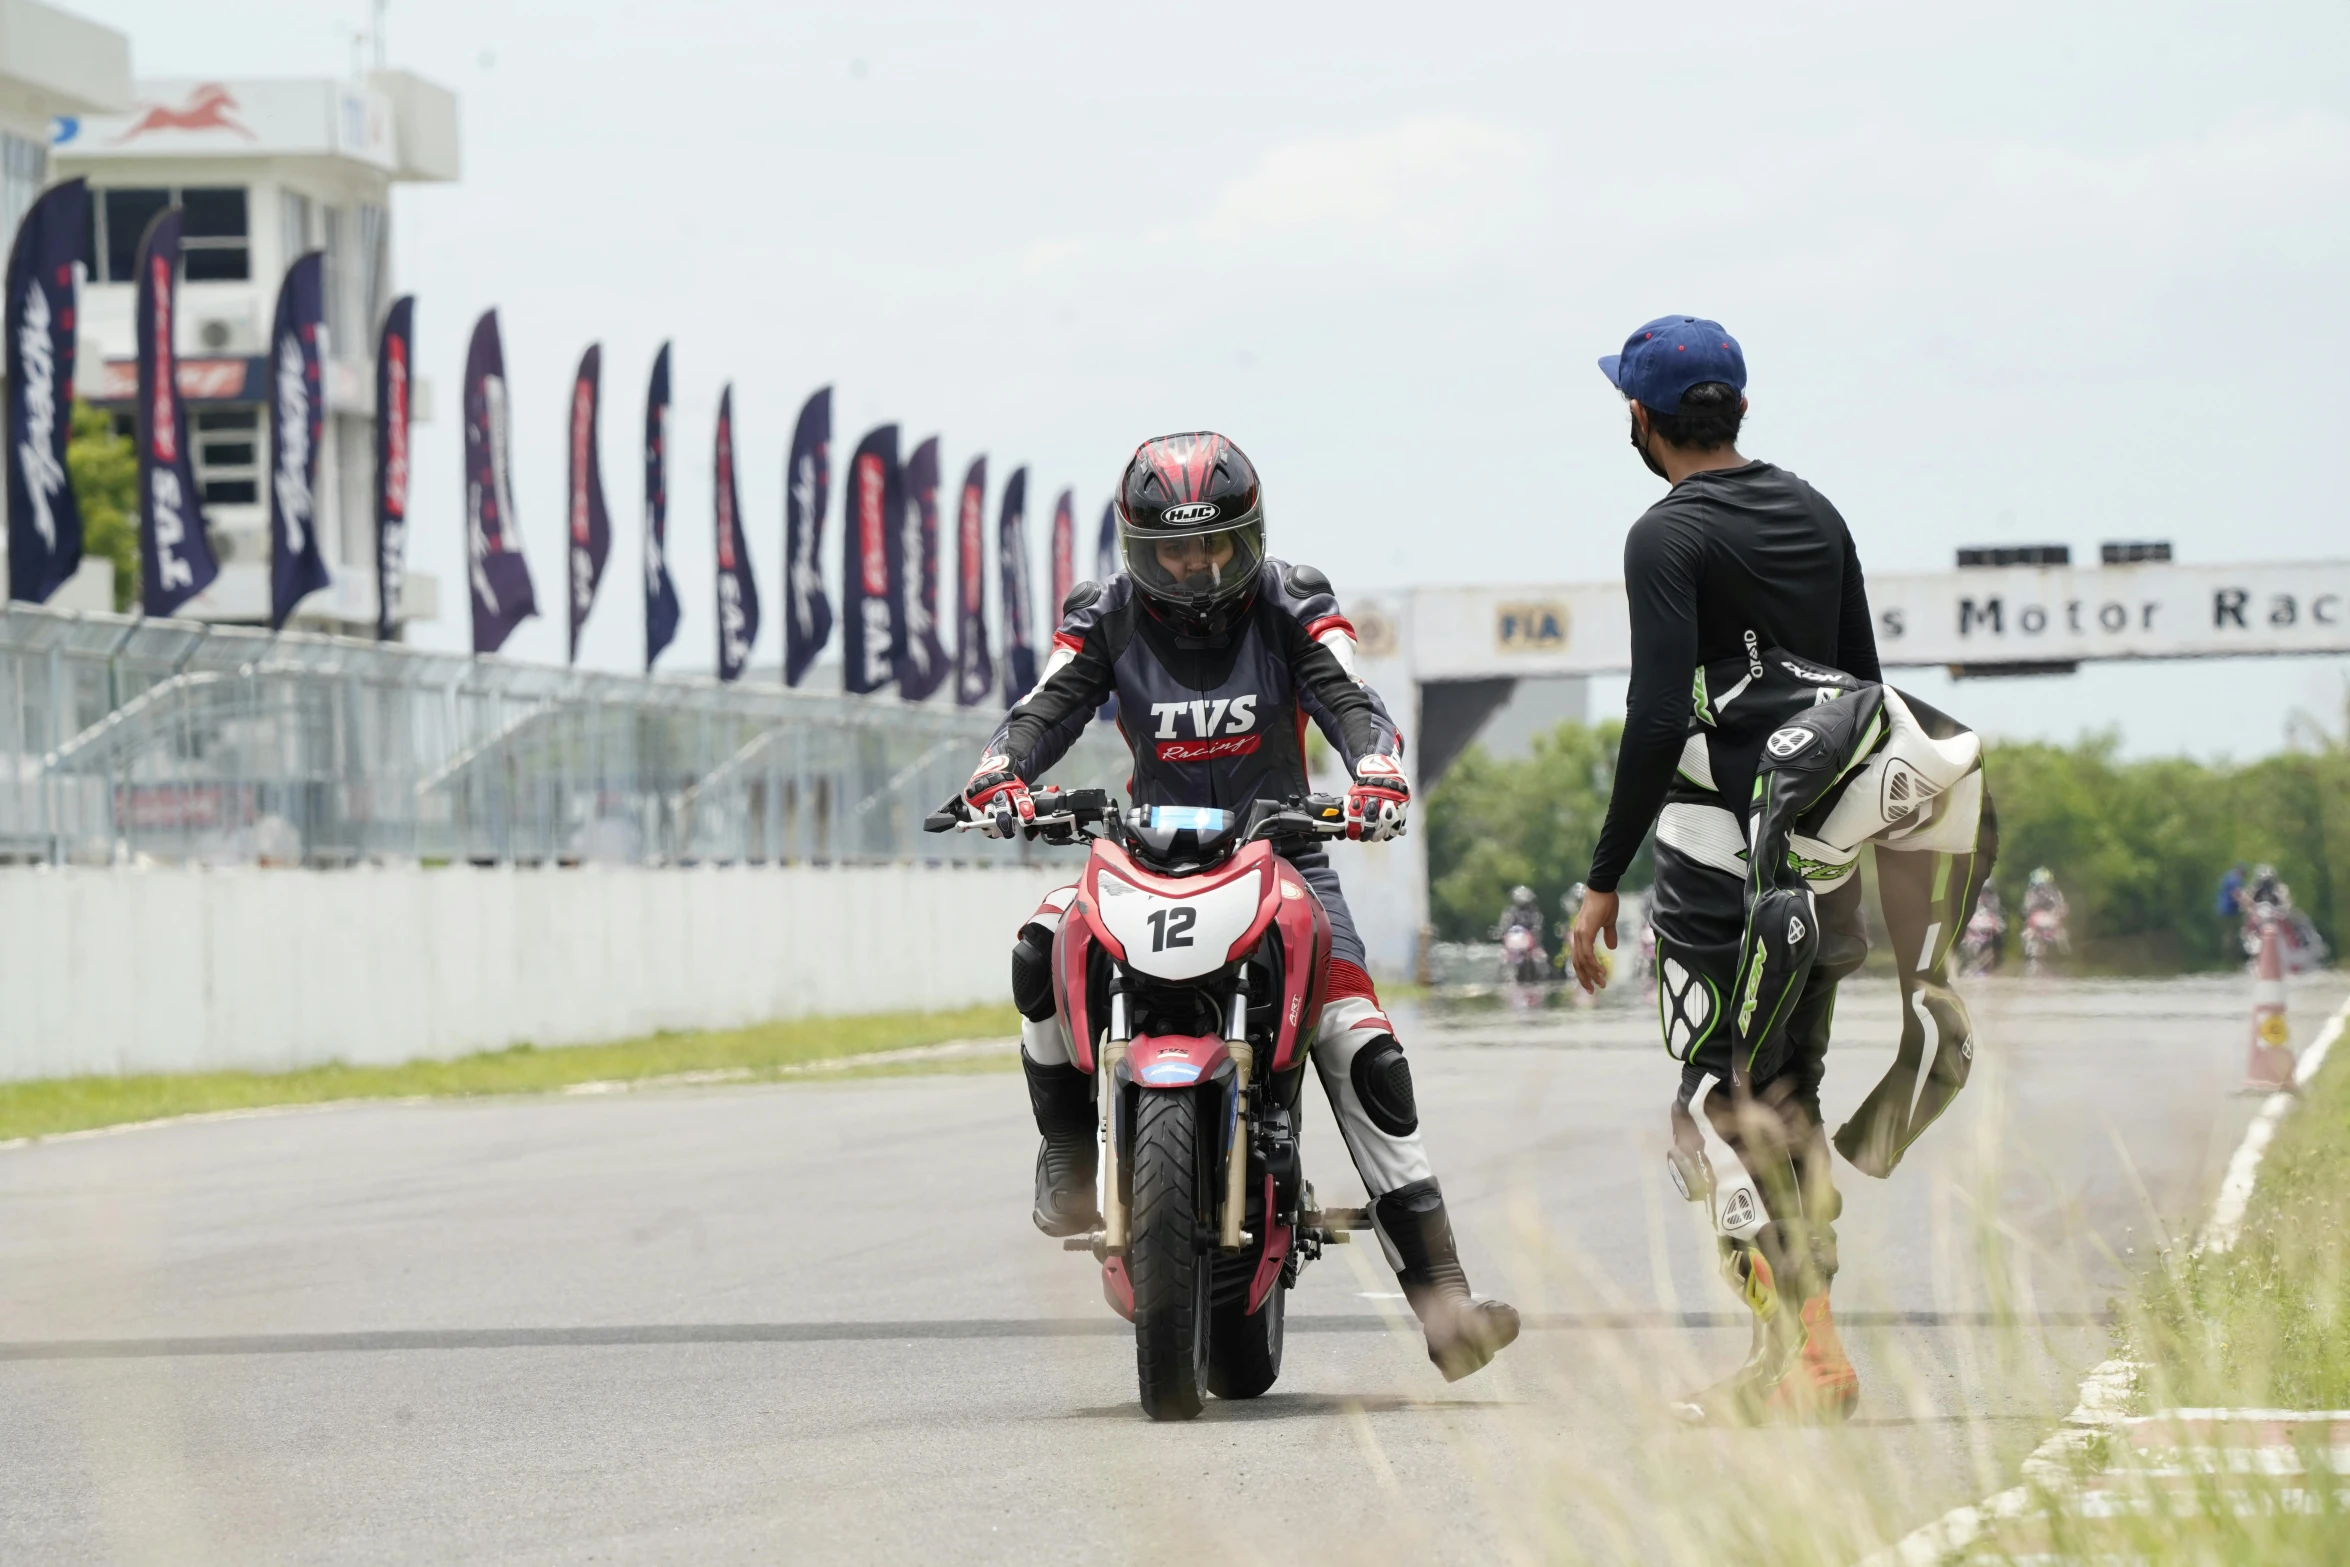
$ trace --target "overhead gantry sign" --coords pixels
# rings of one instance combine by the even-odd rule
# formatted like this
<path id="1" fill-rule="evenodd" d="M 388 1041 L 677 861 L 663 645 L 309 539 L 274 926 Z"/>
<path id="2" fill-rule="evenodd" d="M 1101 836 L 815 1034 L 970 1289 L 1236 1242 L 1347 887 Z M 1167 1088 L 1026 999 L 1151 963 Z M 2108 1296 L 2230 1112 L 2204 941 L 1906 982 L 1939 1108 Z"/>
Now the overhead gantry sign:
<path id="1" fill-rule="evenodd" d="M 1881 662 L 1890 667 L 1947 666 L 1964 669 L 2064 666 L 2090 661 L 2350 653 L 2350 560 L 2217 566 L 2152 563 L 2100 566 L 2010 566 L 1870 577 L 1869 592 Z M 1367 658 L 1398 664 L 1420 683 L 1623 672 L 1630 667 L 1629 611 L 1621 582 L 1536 587 L 1425 588 L 1364 604 L 1355 620 Z"/>

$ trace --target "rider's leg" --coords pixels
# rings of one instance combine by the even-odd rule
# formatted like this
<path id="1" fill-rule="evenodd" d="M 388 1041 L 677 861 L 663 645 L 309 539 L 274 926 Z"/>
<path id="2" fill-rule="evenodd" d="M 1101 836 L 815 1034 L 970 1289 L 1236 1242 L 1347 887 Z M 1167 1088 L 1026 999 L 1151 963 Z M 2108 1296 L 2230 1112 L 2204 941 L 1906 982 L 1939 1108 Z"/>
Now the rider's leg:
<path id="1" fill-rule="evenodd" d="M 1332 954 L 1323 1010 L 1311 1055 L 1341 1133 L 1372 1202 L 1371 1213 L 1386 1256 L 1425 1331 L 1430 1357 L 1449 1381 L 1476 1371 L 1518 1335 L 1517 1312 L 1500 1301 L 1476 1302 L 1471 1295 L 1443 1198 L 1421 1141 L 1409 1064 L 1366 971 L 1364 949 L 1327 856 L 1318 850 L 1294 854 L 1290 860 L 1314 891 L 1332 921 Z"/>
<path id="2" fill-rule="evenodd" d="M 1099 1223 L 1094 1193 L 1098 1121 L 1091 1077 L 1074 1064 L 1053 1000 L 1050 963 L 1052 942 L 1076 889 L 1072 887 L 1051 892 L 1020 930 L 1012 951 L 1012 987 L 1015 1004 L 1022 1016 L 1022 1065 L 1041 1142 L 1035 1170 L 1034 1223 L 1049 1236 L 1080 1235 Z"/>

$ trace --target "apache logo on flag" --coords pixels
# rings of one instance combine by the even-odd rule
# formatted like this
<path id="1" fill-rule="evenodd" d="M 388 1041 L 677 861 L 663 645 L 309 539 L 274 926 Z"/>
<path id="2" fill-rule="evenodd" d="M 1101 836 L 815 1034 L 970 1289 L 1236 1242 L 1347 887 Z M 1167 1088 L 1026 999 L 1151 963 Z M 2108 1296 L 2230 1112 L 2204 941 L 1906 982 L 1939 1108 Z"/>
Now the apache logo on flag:
<path id="1" fill-rule="evenodd" d="M 591 345 L 584 353 L 575 374 L 569 424 L 568 565 L 570 621 L 569 658 L 576 662 L 582 632 L 596 595 L 609 553 L 610 528 L 601 481 L 596 435 L 600 402 L 600 345 Z"/>
<path id="2" fill-rule="evenodd" d="M 643 453 L 645 530 L 644 541 L 645 668 L 650 672 L 659 653 L 673 640 L 682 611 L 666 563 L 666 535 L 667 513 L 666 465 L 670 428 L 670 344 L 664 343 L 658 351 L 648 384 Z"/>
<path id="3" fill-rule="evenodd" d="M 500 336 L 494 309 L 479 318 L 469 347 L 464 388 L 466 510 L 475 653 L 495 653 L 521 621 L 536 614 L 535 596 L 513 518 L 509 452 L 510 422 Z"/>
<path id="4" fill-rule="evenodd" d="M 413 325 L 413 298 L 404 296 L 393 304 L 381 331 L 377 362 L 377 479 L 375 499 L 378 582 L 378 640 L 391 640 L 396 631 L 403 584 L 406 519 L 409 495 L 410 360 Z"/>
<path id="5" fill-rule="evenodd" d="M 297 259 L 289 269 L 280 290 L 272 336 L 276 382 L 271 427 L 277 458 L 271 489 L 272 560 L 271 625 L 281 627 L 302 598 L 331 584 L 315 528 L 315 492 L 323 423 L 320 337 L 324 327 L 323 254 L 313 251 Z"/>
<path id="6" fill-rule="evenodd" d="M 24 217 L 9 255 L 5 283 L 6 428 L 5 433 L 10 597 L 29 602 L 43 602 L 78 570 L 83 554 L 83 525 L 65 464 L 76 351 L 74 266 L 82 260 L 88 212 L 87 186 L 77 177 L 43 192 Z"/>
<path id="7" fill-rule="evenodd" d="M 820 568 L 824 519 L 829 503 L 829 457 L 831 389 L 826 386 L 810 396 L 797 419 L 787 469 L 785 567 L 787 597 L 785 675 L 787 685 L 797 685 L 829 639 L 834 619 Z"/>

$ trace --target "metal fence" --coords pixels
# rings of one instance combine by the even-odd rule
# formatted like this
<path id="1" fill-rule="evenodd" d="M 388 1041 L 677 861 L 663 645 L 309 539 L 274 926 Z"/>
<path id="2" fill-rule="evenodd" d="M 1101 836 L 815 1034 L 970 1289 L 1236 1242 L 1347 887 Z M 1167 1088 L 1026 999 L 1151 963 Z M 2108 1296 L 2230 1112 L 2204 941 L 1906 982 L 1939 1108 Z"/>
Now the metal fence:
<path id="1" fill-rule="evenodd" d="M 365 861 L 575 863 L 1013 861 L 1041 851 L 964 834 L 923 835 L 920 820 L 959 787 L 1000 714 L 682 676 L 629 677 L 450 655 L 347 639 L 9 606 L 0 627 L 0 859 L 65 863 L 137 861 L 346 865 Z M 1097 729 L 1054 772 L 1061 783 L 1120 787 L 1128 769 L 1122 745 Z"/>

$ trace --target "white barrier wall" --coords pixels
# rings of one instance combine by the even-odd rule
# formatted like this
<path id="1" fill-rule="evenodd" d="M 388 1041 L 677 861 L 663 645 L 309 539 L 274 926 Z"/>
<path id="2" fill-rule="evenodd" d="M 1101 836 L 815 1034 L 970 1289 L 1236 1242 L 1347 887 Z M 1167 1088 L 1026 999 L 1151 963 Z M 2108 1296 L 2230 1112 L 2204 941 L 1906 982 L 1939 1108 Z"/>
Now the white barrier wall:
<path id="1" fill-rule="evenodd" d="M 524 1042 L 547 1046 L 615 1040 L 665 1029 L 728 1027 L 793 1016 L 939 1008 L 1008 999 L 1008 948 L 1016 928 L 1046 890 L 1072 879 L 1075 866 L 1021 869 L 902 865 L 692 868 L 241 870 L 23 868 L 0 870 L 0 1079 L 219 1069 L 278 1070 L 333 1061 L 374 1064 L 447 1057 Z"/>

